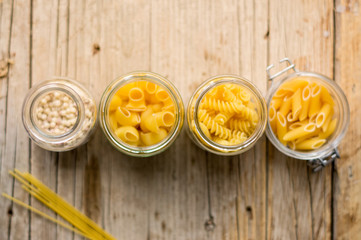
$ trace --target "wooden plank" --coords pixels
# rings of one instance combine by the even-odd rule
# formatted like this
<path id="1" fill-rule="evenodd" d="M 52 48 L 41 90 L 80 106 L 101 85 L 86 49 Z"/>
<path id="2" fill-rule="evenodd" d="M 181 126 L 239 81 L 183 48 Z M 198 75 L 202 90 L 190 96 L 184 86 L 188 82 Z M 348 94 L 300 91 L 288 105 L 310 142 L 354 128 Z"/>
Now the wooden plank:
<path id="1" fill-rule="evenodd" d="M 358 105 L 361 99 L 360 93 L 361 89 L 360 81 L 361 71 L 358 65 L 361 59 L 361 37 L 360 33 L 361 23 L 361 19 L 359 3 L 355 1 L 345 1 L 337 0 L 335 6 L 336 34 L 335 51 L 336 55 L 335 62 L 335 77 L 336 81 L 344 91 L 348 99 L 351 115 L 349 129 L 339 148 L 341 157 L 335 164 L 334 193 L 334 227 L 335 231 L 334 236 L 335 239 L 356 239 L 360 238 L 361 226 L 361 210 L 360 206 L 361 202 L 360 198 L 361 190 L 360 180 L 361 178 L 361 165 L 360 161 L 361 155 L 360 147 L 361 129 L 359 118 L 361 115 L 361 111 Z"/>
<path id="2" fill-rule="evenodd" d="M 29 170 L 29 141 L 21 120 L 21 110 L 23 98 L 27 92 L 29 84 L 30 61 L 30 1 L 24 0 L 25 1 L 7 1 L 0 4 L 1 11 L 0 20 L 0 59 L 12 58 L 13 62 L 9 69 L 8 75 L 0 79 L 1 98 L 0 113 L 1 130 L 0 139 L 0 167 L 1 171 L 0 180 L 0 190 L 25 202 L 29 201 L 28 195 L 23 191 L 19 185 L 14 182 L 7 172 L 15 167 L 26 170 Z M 20 207 L 14 205 L 7 199 L 1 197 L 0 202 L 0 211 L 2 217 L 0 223 L 1 228 L 0 239 L 25 239 L 29 237 L 29 226 L 30 216 L 28 212 Z"/>
<path id="3" fill-rule="evenodd" d="M 149 70 L 150 48 L 150 39 L 150 1 L 139 0 L 137 1 L 115 1 L 104 3 L 97 1 L 86 1 L 86 7 L 82 16 L 84 23 L 84 29 L 80 35 L 77 47 L 77 56 L 78 62 L 77 75 L 84 79 L 89 90 L 99 99 L 107 84 L 117 77 L 128 72 L 141 69 Z M 152 180 L 150 160 L 133 158 L 127 156 L 120 153 L 109 144 L 101 130 L 99 128 L 94 137 L 87 146 L 87 161 L 84 170 L 84 177 L 82 181 L 83 191 L 83 210 L 90 216 L 118 239 L 146 239 L 148 230 L 147 223 L 149 216 L 147 209 L 149 204 L 148 195 L 152 188 L 149 184 Z M 94 45 L 98 45 L 99 49 L 94 52 Z"/>
<path id="4" fill-rule="evenodd" d="M 58 51 L 59 35 L 64 27 L 64 18 L 61 18 L 59 7 L 60 2 L 58 0 L 48 1 L 37 0 L 33 1 L 32 12 L 32 73 L 32 86 L 37 84 L 54 76 L 61 74 L 61 70 L 57 68 Z M 59 158 L 59 153 L 51 152 L 45 150 L 32 143 L 31 146 L 31 173 L 57 193 L 58 186 L 57 182 Z M 31 238 L 36 239 L 56 239 L 57 235 L 57 225 L 32 213 L 31 222 Z M 33 197 L 31 202 L 32 206 L 56 218 L 54 213 Z"/>
<path id="5" fill-rule="evenodd" d="M 270 146 L 269 156 L 268 185 L 268 209 L 267 218 L 268 234 L 267 239 L 327 239 L 331 237 L 331 166 L 318 173 L 312 173 L 303 161 L 288 158 Z M 277 63 L 281 58 L 288 57 L 294 61 L 298 69 L 310 71 L 319 72 L 332 78 L 333 68 L 333 1 L 270 1 L 269 17 L 270 21 L 269 63 Z"/>
<path id="6" fill-rule="evenodd" d="M 238 165 L 238 192 L 237 196 L 238 204 L 237 208 L 238 216 L 239 239 L 265 239 L 266 235 L 266 195 L 267 191 L 266 186 L 267 157 L 266 152 L 266 138 L 262 137 L 254 148 L 239 156 Z M 267 66 L 268 42 L 268 0 L 262 1 L 238 1 L 238 14 L 239 51 L 240 74 L 253 82 L 262 92 L 265 95 L 267 87 L 266 75 L 264 70 Z"/>

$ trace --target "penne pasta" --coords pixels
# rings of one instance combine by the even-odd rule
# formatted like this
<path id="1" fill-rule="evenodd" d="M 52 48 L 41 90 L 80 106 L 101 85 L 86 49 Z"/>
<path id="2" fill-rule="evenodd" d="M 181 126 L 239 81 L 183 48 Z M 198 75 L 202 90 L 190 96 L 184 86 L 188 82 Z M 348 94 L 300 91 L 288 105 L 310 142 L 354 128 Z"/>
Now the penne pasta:
<path id="1" fill-rule="evenodd" d="M 320 111 L 317 115 L 315 122 L 316 123 L 316 127 L 318 128 L 322 127 L 325 123 L 326 119 L 329 117 L 331 110 L 331 105 L 327 103 L 325 103 L 322 107 Z"/>
<path id="2" fill-rule="evenodd" d="M 294 121 L 298 119 L 300 113 L 302 108 L 301 101 L 301 92 L 300 88 L 296 90 L 296 91 L 292 97 L 292 114 L 293 118 L 292 118 Z"/>
<path id="3" fill-rule="evenodd" d="M 326 131 L 319 134 L 319 137 L 322 138 L 328 138 L 333 133 L 336 128 L 337 123 L 337 119 L 333 119 L 330 123 Z"/>
<path id="4" fill-rule="evenodd" d="M 273 98 L 270 103 L 270 106 L 273 106 L 275 110 L 278 110 L 280 107 L 283 101 L 283 99 L 281 98 Z"/>
<path id="5" fill-rule="evenodd" d="M 334 106 L 334 102 L 329 92 L 326 88 L 327 87 L 322 86 L 321 89 L 321 100 L 323 103 L 327 103 L 331 105 L 332 107 Z"/>
<path id="6" fill-rule="evenodd" d="M 273 131 L 274 132 L 276 131 L 277 121 L 277 113 L 274 107 L 272 106 L 270 106 L 269 111 L 269 121 L 271 128 Z"/>
<path id="7" fill-rule="evenodd" d="M 321 94 L 321 86 L 319 85 L 315 85 L 312 89 L 312 93 L 310 103 L 308 115 L 308 117 L 312 117 L 318 113 L 321 107 L 321 98 L 320 100 Z"/>
<path id="8" fill-rule="evenodd" d="M 277 135 L 279 139 L 282 144 L 286 145 L 286 141 L 284 140 L 284 136 L 287 132 L 287 123 L 286 119 L 282 113 L 281 112 L 277 112 L 276 125 L 276 127 Z"/>
<path id="9" fill-rule="evenodd" d="M 287 115 L 291 109 L 292 102 L 292 98 L 286 96 L 283 101 L 283 102 L 279 111 L 283 116 L 287 116 Z"/>
<path id="10" fill-rule="evenodd" d="M 307 86 L 302 90 L 301 99 L 302 109 L 300 113 L 299 120 L 301 121 L 305 120 L 308 116 L 308 111 L 310 103 L 311 97 L 311 90 L 309 86 Z"/>
<path id="11" fill-rule="evenodd" d="M 269 107 L 269 123 L 272 130 L 276 135 L 280 142 L 293 150 L 313 150 L 322 146 L 336 129 L 337 121 L 334 117 L 334 101 L 330 93 L 325 86 L 321 85 L 316 81 L 302 77 L 297 77 L 282 84 L 272 98 Z"/>
<path id="12" fill-rule="evenodd" d="M 298 89 L 302 89 L 303 88 L 309 84 L 309 81 L 301 78 L 296 78 L 294 79 L 283 84 L 282 83 L 281 89 L 285 89 L 283 90 L 291 92 L 296 92 Z"/>
<path id="13" fill-rule="evenodd" d="M 309 124 L 302 126 L 298 128 L 292 130 L 288 132 L 283 136 L 283 140 L 286 141 L 292 141 L 305 136 L 310 133 L 314 132 L 316 129 L 316 125 L 313 123 L 309 123 Z"/>
<path id="14" fill-rule="evenodd" d="M 316 138 L 312 138 L 299 143 L 295 145 L 296 150 L 312 150 L 320 148 L 326 141 L 326 139 L 318 138 L 320 137 L 314 137 Z"/>
<path id="15" fill-rule="evenodd" d="M 330 123 L 333 117 L 334 110 L 333 112 L 333 110 L 332 107 L 329 115 L 325 121 L 325 122 L 322 126 L 322 131 L 325 132 L 327 130 Z"/>

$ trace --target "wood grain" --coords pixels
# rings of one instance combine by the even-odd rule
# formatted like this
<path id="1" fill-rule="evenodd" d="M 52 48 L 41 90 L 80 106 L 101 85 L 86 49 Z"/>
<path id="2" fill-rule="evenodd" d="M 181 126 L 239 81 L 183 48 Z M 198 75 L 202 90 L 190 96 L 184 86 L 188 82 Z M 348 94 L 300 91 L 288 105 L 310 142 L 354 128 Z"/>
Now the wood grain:
<path id="1" fill-rule="evenodd" d="M 29 86 L 30 64 L 30 1 L 11 1 L 1 4 L 0 29 L 0 55 L 2 59 L 13 58 L 14 64 L 10 66 L 8 74 L 5 78 L 0 79 L 0 89 L 1 94 L 0 98 L 0 116 L 1 128 L 0 141 L 1 145 L 0 160 L 0 190 L 25 202 L 29 201 L 28 196 L 12 179 L 7 172 L 15 167 L 20 169 L 29 170 L 29 141 L 26 133 L 22 125 L 21 114 L 22 99 L 28 91 Z M 0 239 L 25 239 L 29 238 L 29 231 L 30 217 L 27 211 L 14 205 L 6 199 L 1 198 L 0 203 L 1 218 L 0 225 Z"/>
<path id="2" fill-rule="evenodd" d="M 334 227 L 335 231 L 334 236 L 335 239 L 356 239 L 360 238 L 361 228 L 361 210 L 360 206 L 361 202 L 360 196 L 361 192 L 361 184 L 360 186 L 361 172 L 360 165 L 361 153 L 360 148 L 361 128 L 359 119 L 361 115 L 361 111 L 358 105 L 361 98 L 360 92 L 361 88 L 360 80 L 361 76 L 361 71 L 358 64 L 361 59 L 361 37 L 360 33 L 361 21 L 361 13 L 358 1 L 336 1 L 335 9 L 336 29 L 336 41 L 335 49 L 336 55 L 335 64 L 335 77 L 336 81 L 344 91 L 348 99 L 351 114 L 349 128 L 344 140 L 341 142 L 340 149 L 341 159 L 339 159 L 335 165 L 334 192 L 335 205 L 334 208 Z"/>
<path id="3" fill-rule="evenodd" d="M 360 151 L 360 128 L 357 118 L 360 114 L 358 107 L 361 75 L 358 65 L 360 61 L 360 10 L 357 1 L 335 0 L 303 1 L 270 0 L 250 1 L 242 0 L 206 1 L 124 0 L 118 1 L 85 0 L 81 1 L 59 0 L 0 0 L 0 59 L 13 58 L 15 62 L 9 69 L 8 77 L 0 78 L 0 190 L 16 197 L 53 216 L 54 214 L 29 196 L 8 175 L 7 171 L 15 167 L 23 171 L 30 171 L 70 203 L 90 217 L 118 239 L 332 239 L 360 239 Z M 136 70 L 152 71 L 167 77 L 179 89 L 185 104 L 197 86 L 209 77 L 220 74 L 238 74 L 254 82 L 265 95 L 267 91 L 265 68 L 283 57 L 291 58 L 300 70 L 319 72 L 332 78 L 343 88 L 350 102 L 351 114 L 350 129 L 340 147 L 341 159 L 335 165 L 333 174 L 331 165 L 319 173 L 312 173 L 304 161 L 288 158 L 279 152 L 263 137 L 252 150 L 239 156 L 223 157 L 207 153 L 192 143 L 184 130 L 174 145 L 162 154 L 145 159 L 129 157 L 116 151 L 108 142 L 99 128 L 88 144 L 67 153 L 52 153 L 44 150 L 29 141 L 21 122 L 21 103 L 29 87 L 53 76 L 66 76 L 81 82 L 98 101 L 105 87 L 118 76 Z M 0 239 L 83 239 L 69 231 L 0 198 Z M 277 65 L 274 72 L 281 68 Z"/>
<path id="4" fill-rule="evenodd" d="M 268 201 L 268 239 L 329 239 L 331 235 L 331 167 L 327 168 L 318 173 L 312 173 L 303 161 L 288 158 L 270 146 L 269 157 Z M 333 72 L 333 17 L 332 13 L 333 1 L 270 1 L 269 18 L 270 33 L 269 52 L 270 63 L 277 63 L 281 58 L 288 57 L 293 60 L 299 70 L 319 72 L 332 78 Z"/>

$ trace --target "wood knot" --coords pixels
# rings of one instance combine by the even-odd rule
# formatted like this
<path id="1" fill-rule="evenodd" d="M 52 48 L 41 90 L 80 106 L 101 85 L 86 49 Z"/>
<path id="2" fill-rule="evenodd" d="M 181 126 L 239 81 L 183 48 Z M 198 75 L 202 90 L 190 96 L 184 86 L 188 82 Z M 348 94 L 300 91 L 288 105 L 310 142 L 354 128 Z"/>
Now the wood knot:
<path id="1" fill-rule="evenodd" d="M 94 43 L 93 46 L 93 55 L 97 54 L 100 50 L 100 45 L 98 43 Z"/>
<path id="2" fill-rule="evenodd" d="M 205 230 L 208 231 L 213 231 L 215 229 L 216 225 L 214 222 L 214 221 L 213 217 L 210 217 L 210 219 L 206 220 L 205 225 Z"/>

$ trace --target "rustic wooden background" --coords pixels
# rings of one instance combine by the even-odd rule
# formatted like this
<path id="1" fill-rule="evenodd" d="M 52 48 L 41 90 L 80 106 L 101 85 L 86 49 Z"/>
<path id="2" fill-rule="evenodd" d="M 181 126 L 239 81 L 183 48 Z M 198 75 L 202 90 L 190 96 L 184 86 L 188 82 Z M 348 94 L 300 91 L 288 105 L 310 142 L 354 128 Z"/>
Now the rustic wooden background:
<path id="1" fill-rule="evenodd" d="M 359 0 L 259 0 L 255 1 L 239 0 L 183 0 L 106 0 L 0 0 L 0 58 L 4 65 L 0 80 L 0 190 L 51 214 L 47 209 L 26 194 L 8 175 L 8 170 L 15 168 L 30 172 L 48 185 L 68 201 L 84 212 L 118 239 L 325 239 L 361 239 L 361 231 L 361 108 L 356 106 L 361 102 L 361 11 Z M 100 129 L 87 145 L 66 153 L 53 153 L 41 149 L 30 142 L 21 122 L 21 106 L 24 97 L 30 87 L 52 76 L 67 76 L 82 82 L 98 100 L 106 85 L 117 76 L 135 70 L 150 70 L 165 76 L 178 87 L 186 103 L 196 86 L 211 76 L 229 73 L 241 75 L 253 81 L 265 94 L 267 90 L 265 67 L 286 56 L 293 60 L 299 69 L 318 72 L 335 79 L 345 92 L 350 103 L 351 121 L 349 130 L 340 147 L 341 160 L 318 173 L 312 173 L 305 162 L 288 158 L 276 151 L 264 136 L 255 148 L 242 155 L 233 157 L 220 157 L 202 151 L 191 142 L 184 131 L 172 147 L 158 156 L 142 159 L 125 156 L 111 147 Z M 76 235 L 0 197 L 0 239 L 80 239 Z"/>

